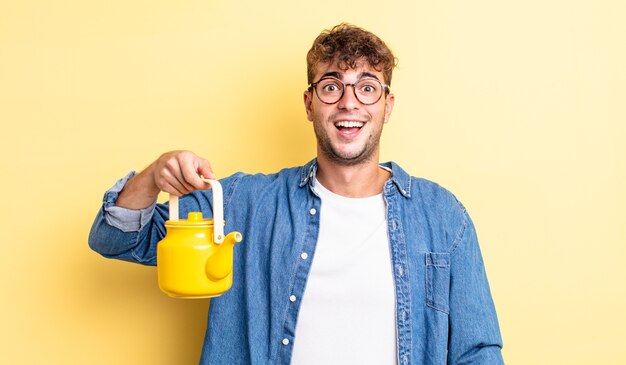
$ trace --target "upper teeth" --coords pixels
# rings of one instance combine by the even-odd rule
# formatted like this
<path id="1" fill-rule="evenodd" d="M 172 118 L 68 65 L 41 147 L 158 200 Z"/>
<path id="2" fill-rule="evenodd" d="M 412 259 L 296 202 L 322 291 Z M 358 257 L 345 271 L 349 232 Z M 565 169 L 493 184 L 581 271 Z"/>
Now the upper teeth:
<path id="1" fill-rule="evenodd" d="M 338 127 L 343 127 L 350 128 L 357 127 L 359 128 L 363 126 L 364 124 L 363 122 L 349 121 L 339 121 L 341 122 L 337 122 L 334 124 Z"/>

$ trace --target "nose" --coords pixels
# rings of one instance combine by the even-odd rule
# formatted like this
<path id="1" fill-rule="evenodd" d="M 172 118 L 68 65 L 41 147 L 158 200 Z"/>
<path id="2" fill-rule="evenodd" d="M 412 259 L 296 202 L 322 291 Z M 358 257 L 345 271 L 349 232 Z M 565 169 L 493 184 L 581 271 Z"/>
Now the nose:
<path id="1" fill-rule="evenodd" d="M 346 84 L 344 92 L 341 98 L 338 102 L 338 107 L 342 109 L 349 109 L 347 110 L 358 109 L 360 106 L 361 102 L 357 99 L 355 91 L 355 84 Z M 347 89 L 352 86 L 352 90 Z"/>

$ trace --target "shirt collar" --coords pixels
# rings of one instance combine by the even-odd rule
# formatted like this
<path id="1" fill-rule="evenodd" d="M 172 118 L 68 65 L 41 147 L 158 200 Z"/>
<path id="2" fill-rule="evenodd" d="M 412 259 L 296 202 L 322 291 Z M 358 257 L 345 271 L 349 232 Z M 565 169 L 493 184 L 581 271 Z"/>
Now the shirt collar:
<path id="1" fill-rule="evenodd" d="M 383 168 L 388 169 L 391 173 L 391 181 L 397 188 L 397 189 L 404 197 L 409 198 L 411 197 L 411 178 L 409 174 L 404 171 L 401 167 L 394 162 L 391 161 L 378 164 Z M 317 170 L 317 160 L 313 159 L 301 168 L 300 181 L 299 187 L 303 187 L 308 183 L 313 184 L 315 180 L 314 178 Z M 391 193 L 388 188 L 389 184 L 385 184 L 385 195 Z"/>

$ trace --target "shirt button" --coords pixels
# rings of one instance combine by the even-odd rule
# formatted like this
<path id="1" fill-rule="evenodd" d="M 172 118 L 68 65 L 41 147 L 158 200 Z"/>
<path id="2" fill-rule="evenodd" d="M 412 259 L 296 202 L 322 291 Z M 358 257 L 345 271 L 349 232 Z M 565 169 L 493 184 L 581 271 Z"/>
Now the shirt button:
<path id="1" fill-rule="evenodd" d="M 287 345 L 288 345 L 290 341 L 288 340 L 290 339 L 285 338 L 282 340 L 282 344 L 286 346 Z"/>
<path id="2" fill-rule="evenodd" d="M 291 295 L 289 298 L 289 299 L 291 302 L 295 302 L 296 301 L 296 297 L 295 295 Z"/>
<path id="3" fill-rule="evenodd" d="M 401 265 L 397 265 L 397 272 L 398 276 L 402 277 L 403 275 L 403 267 Z"/>
<path id="4" fill-rule="evenodd" d="M 315 208 L 311 208 L 309 212 L 311 214 L 309 215 L 314 215 L 316 214 L 316 210 Z"/>
<path id="5" fill-rule="evenodd" d="M 308 254 L 306 252 L 302 252 L 304 253 L 301 253 L 300 257 L 302 258 L 300 259 L 306 260 L 308 258 Z"/>

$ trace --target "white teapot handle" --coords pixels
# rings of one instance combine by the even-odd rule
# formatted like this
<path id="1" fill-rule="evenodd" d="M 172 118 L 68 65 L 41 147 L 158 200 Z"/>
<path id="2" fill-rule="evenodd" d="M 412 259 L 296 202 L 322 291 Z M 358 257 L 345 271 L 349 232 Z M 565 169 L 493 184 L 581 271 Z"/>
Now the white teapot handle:
<path id="1" fill-rule="evenodd" d="M 214 243 L 223 243 L 224 239 L 224 225 L 223 202 L 223 192 L 221 184 L 216 180 L 202 178 L 203 181 L 210 184 L 212 188 L 213 204 L 213 217 L 214 239 Z M 169 199 L 169 221 L 179 221 L 179 214 L 178 197 L 170 194 Z"/>

